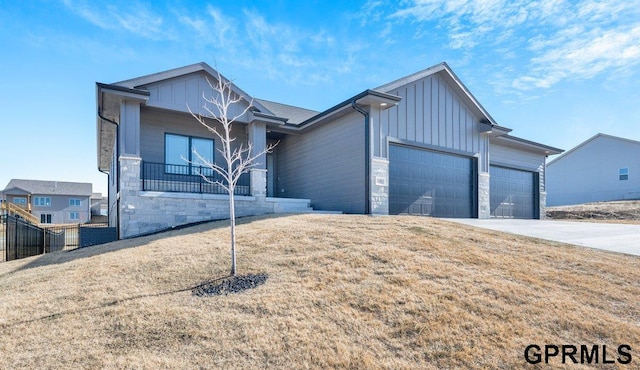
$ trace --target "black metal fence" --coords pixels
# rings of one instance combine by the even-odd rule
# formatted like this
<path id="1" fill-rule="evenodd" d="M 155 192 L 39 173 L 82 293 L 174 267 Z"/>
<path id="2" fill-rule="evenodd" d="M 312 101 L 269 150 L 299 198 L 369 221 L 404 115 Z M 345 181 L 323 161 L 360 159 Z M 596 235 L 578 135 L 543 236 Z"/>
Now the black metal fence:
<path id="1" fill-rule="evenodd" d="M 226 190 L 215 182 L 226 183 L 224 179 L 216 172 L 205 166 L 181 165 L 147 162 L 143 161 L 141 171 L 142 185 L 142 189 L 146 191 L 178 192 L 195 193 L 220 194 L 227 194 Z M 246 173 L 241 175 L 239 180 L 235 188 L 234 194 L 239 195 L 250 195 L 250 175 Z"/>
<path id="2" fill-rule="evenodd" d="M 0 252 L 3 262 L 61 250 L 70 250 L 109 242 L 117 239 L 117 233 L 116 228 L 103 224 L 72 225 L 40 227 L 13 216 L 3 215 L 0 219 Z"/>

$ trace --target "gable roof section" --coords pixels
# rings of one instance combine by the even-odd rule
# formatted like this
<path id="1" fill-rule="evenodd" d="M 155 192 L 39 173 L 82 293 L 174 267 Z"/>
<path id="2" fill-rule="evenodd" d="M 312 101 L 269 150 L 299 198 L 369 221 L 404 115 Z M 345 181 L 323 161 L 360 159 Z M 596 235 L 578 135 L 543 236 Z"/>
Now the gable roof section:
<path id="1" fill-rule="evenodd" d="M 640 151 L 640 141 L 633 140 L 625 138 L 599 133 L 581 143 L 577 145 L 573 148 L 567 151 L 560 156 L 557 157 L 550 161 L 547 165 L 548 166 L 552 165 L 558 161 L 565 158 L 577 150 L 586 146 L 592 142 L 598 139 L 603 138 L 607 138 L 620 141 L 638 145 Z"/>
<path id="2" fill-rule="evenodd" d="M 231 81 L 221 74 L 216 70 L 204 62 L 198 63 L 165 71 L 147 75 L 114 83 L 113 85 L 117 85 L 134 89 L 138 89 L 144 86 L 161 81 L 197 72 L 204 71 L 212 77 L 217 79 L 219 75 L 224 81 L 230 83 L 231 89 L 243 99 L 248 102 L 253 101 L 255 108 L 262 112 L 273 114 L 275 112 L 272 112 L 263 105 L 256 99 L 254 99 Z"/>
<path id="3" fill-rule="evenodd" d="M 492 127 L 496 127 L 508 132 L 512 130 L 500 126 L 471 93 L 465 85 L 461 81 L 445 61 L 441 63 L 415 73 L 398 79 L 378 87 L 373 90 L 378 91 L 385 92 L 387 93 L 400 87 L 438 73 L 442 74 L 453 86 L 457 88 L 463 100 L 465 100 L 469 105 L 475 109 L 480 116 L 484 117 Z"/>
<path id="4" fill-rule="evenodd" d="M 11 179 L 3 192 L 7 194 L 10 189 L 19 189 L 27 192 L 31 194 L 42 195 L 60 195 L 83 196 L 91 197 L 92 193 L 92 183 L 87 183 L 52 181 L 33 180 Z"/>

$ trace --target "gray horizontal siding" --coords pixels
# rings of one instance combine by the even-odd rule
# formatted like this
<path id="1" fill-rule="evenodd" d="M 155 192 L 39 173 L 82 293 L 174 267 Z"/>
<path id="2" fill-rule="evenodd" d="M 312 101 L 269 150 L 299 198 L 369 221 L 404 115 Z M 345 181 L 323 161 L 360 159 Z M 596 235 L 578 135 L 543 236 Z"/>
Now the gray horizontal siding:
<path id="1" fill-rule="evenodd" d="M 382 111 L 372 110 L 373 147 L 374 155 L 388 158 L 386 137 L 391 137 L 418 143 L 426 144 L 469 153 L 480 153 L 487 150 L 486 138 L 482 137 L 478 130 L 479 117 L 472 113 L 465 103 L 457 94 L 453 87 L 438 74 L 435 74 L 387 92 L 403 98 L 397 106 Z"/>
<path id="2" fill-rule="evenodd" d="M 60 224 L 63 223 L 85 223 L 90 221 L 90 202 L 89 197 L 83 196 L 51 195 L 39 195 L 35 194 L 31 196 L 32 201 L 32 214 L 39 219 L 41 214 L 52 214 L 52 223 Z M 33 205 L 33 198 L 41 196 L 50 197 L 51 199 L 51 206 L 37 206 Z M 81 203 L 80 206 L 70 206 L 69 203 L 70 199 L 80 199 Z M 80 218 L 77 220 L 70 220 L 70 212 L 78 212 Z"/>
<path id="3" fill-rule="evenodd" d="M 354 111 L 346 116 L 299 136 L 288 136 L 278 144 L 277 153 L 278 182 L 275 196 L 310 199 L 314 209 L 342 211 L 346 213 L 365 213 L 365 170 L 364 119 L 362 115 Z"/>
<path id="4" fill-rule="evenodd" d="M 640 199 L 640 144 L 604 136 L 600 136 L 553 162 L 547 166 L 547 201 L 550 206 L 558 205 L 577 204 L 589 202 L 631 199 Z M 629 180 L 619 180 L 619 168 L 629 168 Z"/>

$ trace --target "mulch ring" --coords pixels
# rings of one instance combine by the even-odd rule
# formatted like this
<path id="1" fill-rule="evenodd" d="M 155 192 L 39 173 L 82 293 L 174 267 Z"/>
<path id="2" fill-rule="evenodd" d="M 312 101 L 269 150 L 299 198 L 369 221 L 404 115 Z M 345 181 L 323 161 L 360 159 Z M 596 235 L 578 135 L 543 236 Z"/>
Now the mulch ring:
<path id="1" fill-rule="evenodd" d="M 229 294 L 240 293 L 246 290 L 256 288 L 256 287 L 265 283 L 268 277 L 267 273 L 262 273 L 256 274 L 239 275 L 227 277 L 221 280 L 216 280 L 213 282 L 204 283 L 196 287 L 192 290 L 192 294 L 199 297 L 205 297 L 225 295 Z"/>

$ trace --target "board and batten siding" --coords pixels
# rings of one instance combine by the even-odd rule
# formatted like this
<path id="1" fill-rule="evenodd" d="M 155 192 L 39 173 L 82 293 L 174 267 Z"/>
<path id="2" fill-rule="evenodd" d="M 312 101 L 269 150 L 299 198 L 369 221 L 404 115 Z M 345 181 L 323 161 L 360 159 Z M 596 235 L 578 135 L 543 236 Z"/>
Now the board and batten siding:
<path id="1" fill-rule="evenodd" d="M 478 156 L 481 171 L 488 172 L 488 167 L 483 159 L 488 147 L 488 139 L 479 132 L 478 123 L 480 119 L 467 105 L 461 98 L 453 87 L 439 73 L 418 80 L 386 92 L 402 98 L 398 105 L 382 111 L 372 110 L 373 155 L 377 157 L 388 158 L 387 148 L 387 138 L 395 138 L 410 142 L 418 143 Z"/>
<path id="2" fill-rule="evenodd" d="M 365 165 L 364 118 L 359 112 L 354 112 L 298 136 L 290 135 L 281 141 L 276 148 L 278 173 L 275 197 L 305 198 L 311 200 L 311 205 L 314 209 L 340 211 L 347 213 L 365 213 Z"/>
<path id="3" fill-rule="evenodd" d="M 211 87 L 207 81 L 207 78 L 215 86 L 216 81 L 202 72 L 198 72 L 158 82 L 143 86 L 149 91 L 150 95 L 146 104 L 149 106 L 183 112 L 189 112 L 188 107 L 195 113 L 206 115 L 208 113 L 202 107 L 206 105 L 213 110 L 213 105 L 204 100 L 205 97 L 210 100 L 214 96 L 219 95 Z M 239 104 L 231 106 L 228 113 L 230 117 L 239 115 L 249 104 L 243 101 Z M 242 117 L 241 121 L 248 122 L 248 114 Z"/>
<path id="4" fill-rule="evenodd" d="M 141 116 L 140 129 L 141 135 L 140 150 L 142 160 L 147 162 L 164 163 L 165 159 L 165 134 L 175 134 L 210 139 L 214 139 L 214 160 L 217 164 L 223 162 L 222 154 L 217 151 L 221 148 L 220 140 L 189 114 L 168 112 L 146 107 L 141 107 Z M 247 142 L 246 126 L 240 123 L 232 124 L 232 131 L 231 136 L 237 138 L 232 149 L 242 142 L 245 146 Z"/>
<path id="5" fill-rule="evenodd" d="M 534 172 L 539 173 L 540 191 L 544 191 L 544 182 L 545 155 L 537 153 L 526 151 L 521 148 L 515 148 L 492 140 L 490 151 L 490 164 Z"/>

